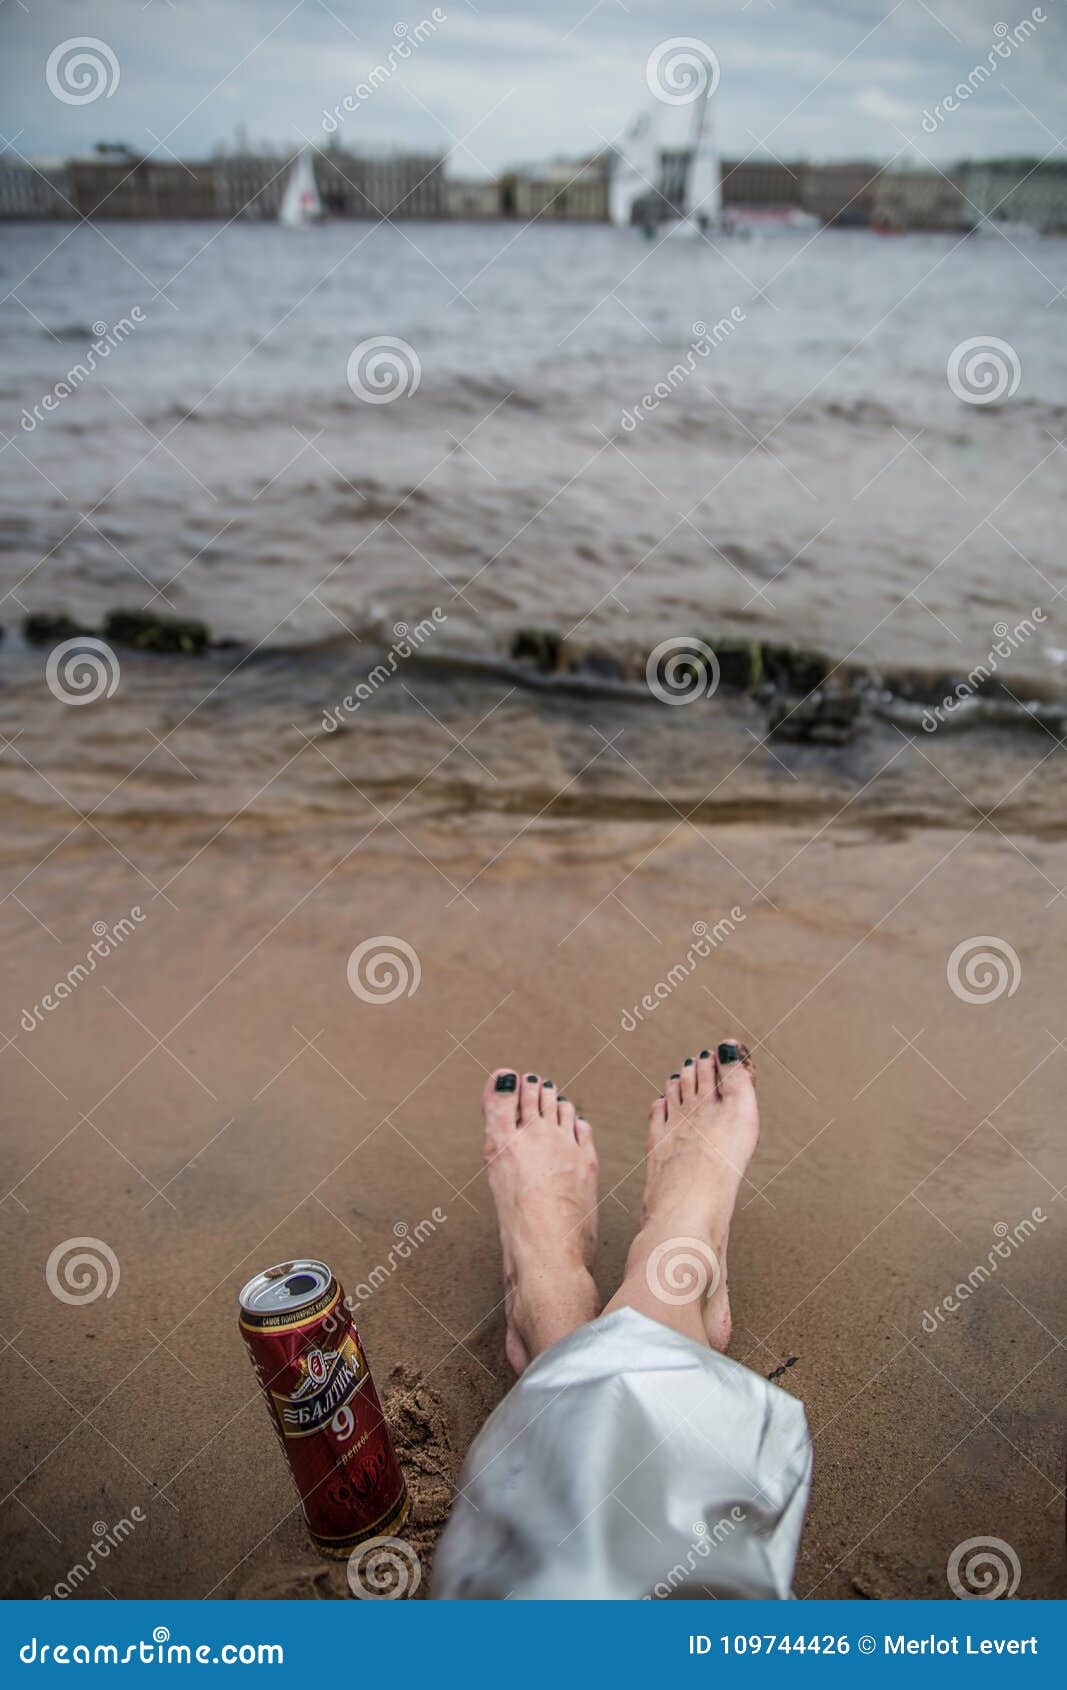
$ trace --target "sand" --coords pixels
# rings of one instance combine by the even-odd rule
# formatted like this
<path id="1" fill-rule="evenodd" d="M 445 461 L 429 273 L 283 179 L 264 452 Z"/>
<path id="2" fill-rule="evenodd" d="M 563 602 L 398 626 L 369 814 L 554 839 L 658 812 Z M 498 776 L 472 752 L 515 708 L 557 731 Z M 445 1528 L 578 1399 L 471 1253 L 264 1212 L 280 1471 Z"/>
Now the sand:
<path id="1" fill-rule="evenodd" d="M 814 1598 L 947 1596 L 946 1561 L 964 1539 L 997 1537 L 1019 1558 L 1021 1598 L 1063 1596 L 1065 1349 L 1062 949 L 1067 844 L 1005 837 L 989 826 L 850 831 L 848 815 L 822 827 L 605 822 L 477 812 L 368 833 L 356 805 L 350 827 L 296 832 L 236 826 L 155 895 L 186 859 L 148 815 L 75 832 L 2 907 L 4 1068 L 10 1191 L 3 1205 L 7 1268 L 4 1553 L 6 1595 L 47 1596 L 120 1521 L 134 1524 L 76 1587 L 80 1597 L 344 1596 L 344 1573 L 312 1552 L 236 1327 L 235 1293 L 255 1270 L 298 1253 L 325 1257 L 349 1287 L 374 1279 L 357 1318 L 417 1496 L 412 1533 L 426 1572 L 464 1450 L 507 1386 L 496 1232 L 480 1158 L 479 1094 L 486 1070 L 504 1062 L 551 1075 L 593 1119 L 603 1171 L 598 1283 L 611 1295 L 639 1212 L 645 1112 L 665 1073 L 708 1042 L 733 1033 L 756 1050 L 764 1127 L 731 1239 L 732 1354 L 805 1401 L 816 1450 L 815 1484 L 795 1588 Z M 393 934 L 415 949 L 422 974 L 414 995 L 367 1003 L 350 990 L 345 969 L 355 945 Z M 971 1004 L 950 991 L 945 965 L 960 941 L 990 933 L 1018 955 L 1018 988 Z M 109 1294 L 79 1305 L 52 1295 L 45 1266 L 56 1245 L 84 1236 L 106 1242 L 120 1265 Z M 86 953 L 94 920 L 113 924 L 137 904 L 145 915 L 121 946 L 28 1034 L 19 1015 Z M 711 926 L 741 909 L 713 953 L 682 970 L 697 921 Z M 952 1313 L 942 1303 L 1006 1235 L 1008 1246 Z M 660 983 L 666 988 L 644 1019 L 625 1015 Z"/>

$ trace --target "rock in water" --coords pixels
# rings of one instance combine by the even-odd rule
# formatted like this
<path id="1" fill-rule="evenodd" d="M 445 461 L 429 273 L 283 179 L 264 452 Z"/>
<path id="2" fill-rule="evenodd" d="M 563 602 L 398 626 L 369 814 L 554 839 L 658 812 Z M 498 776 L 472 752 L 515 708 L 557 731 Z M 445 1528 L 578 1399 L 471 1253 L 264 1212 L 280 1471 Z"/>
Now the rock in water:
<path id="1" fill-rule="evenodd" d="M 765 674 L 778 690 L 801 695 L 807 694 L 824 685 L 830 672 L 830 660 L 823 654 L 816 651 L 799 649 L 789 645 L 763 642 L 762 655 Z"/>
<path id="2" fill-rule="evenodd" d="M 841 688 L 817 692 L 794 705 L 783 699 L 773 710 L 769 724 L 769 732 L 777 738 L 791 741 L 842 745 L 850 742 L 858 732 L 863 701 L 859 693 L 850 689 Z"/>
<path id="3" fill-rule="evenodd" d="M 532 660 L 538 669 L 545 673 L 552 673 L 558 668 L 562 647 L 562 639 L 557 631 L 532 628 L 523 628 L 517 630 L 512 640 L 511 657 L 517 660 Z"/>
<path id="4" fill-rule="evenodd" d="M 163 653 L 200 654 L 209 646 L 209 633 L 205 624 L 197 620 L 157 615 L 141 610 L 115 610 L 108 613 L 103 637 L 118 644 L 132 645 L 139 649 Z"/>
<path id="5" fill-rule="evenodd" d="M 55 644 L 74 637 L 91 635 L 93 631 L 78 624 L 65 612 L 38 612 L 26 615 L 23 620 L 22 631 L 25 639 L 32 644 Z"/>

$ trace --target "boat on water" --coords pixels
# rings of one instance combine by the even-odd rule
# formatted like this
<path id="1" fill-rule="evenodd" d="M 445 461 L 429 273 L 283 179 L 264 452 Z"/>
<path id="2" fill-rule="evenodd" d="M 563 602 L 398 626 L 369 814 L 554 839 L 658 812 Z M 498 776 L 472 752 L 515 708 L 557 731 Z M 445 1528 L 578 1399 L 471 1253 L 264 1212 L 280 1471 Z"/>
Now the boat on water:
<path id="1" fill-rule="evenodd" d="M 278 216 L 279 223 L 285 227 L 302 229 L 321 224 L 325 215 L 315 179 L 311 150 L 305 149 L 298 154 L 292 165 L 284 190 Z"/>
<path id="2" fill-rule="evenodd" d="M 628 227 L 636 221 L 659 238 L 701 239 L 723 230 L 721 168 L 714 133 L 712 97 L 717 81 L 709 64 L 702 79 L 703 92 L 691 102 L 690 111 L 667 107 L 656 97 L 638 115 L 617 144 L 609 191 L 611 222 Z M 688 123 L 686 136 L 668 133 L 683 115 Z M 664 159 L 671 158 L 669 187 L 665 185 Z"/>

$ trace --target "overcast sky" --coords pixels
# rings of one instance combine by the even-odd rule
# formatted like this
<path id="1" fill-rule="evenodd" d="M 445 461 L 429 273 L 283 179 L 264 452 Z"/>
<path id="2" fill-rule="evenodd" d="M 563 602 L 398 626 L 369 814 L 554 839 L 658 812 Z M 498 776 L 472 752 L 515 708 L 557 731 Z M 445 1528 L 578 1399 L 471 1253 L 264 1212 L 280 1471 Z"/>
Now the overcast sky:
<path id="1" fill-rule="evenodd" d="M 437 22 L 403 64 L 389 57 L 398 24 L 411 30 L 435 11 L 428 0 L 274 0 L 0 0 L 3 134 L 28 156 L 56 158 L 87 150 L 102 139 L 194 159 L 232 141 L 241 123 L 255 142 L 324 141 L 322 120 L 380 64 L 389 74 L 371 96 L 342 118 L 337 137 L 358 151 L 360 142 L 452 150 L 455 174 L 483 175 L 510 163 L 594 150 L 648 100 L 644 71 L 651 50 L 668 38 L 689 36 L 707 43 L 722 67 L 716 106 L 721 149 L 729 156 L 891 158 L 910 141 L 941 166 L 960 157 L 1010 153 L 1063 156 L 1064 1 L 985 0 L 677 0 L 439 0 Z M 85 104 L 67 103 L 49 91 L 45 70 L 58 44 L 80 35 L 103 41 L 119 67 L 115 91 Z M 958 110 L 923 128 L 923 118 L 992 53 L 997 26 L 1044 14 L 1032 37 L 1005 56 Z"/>

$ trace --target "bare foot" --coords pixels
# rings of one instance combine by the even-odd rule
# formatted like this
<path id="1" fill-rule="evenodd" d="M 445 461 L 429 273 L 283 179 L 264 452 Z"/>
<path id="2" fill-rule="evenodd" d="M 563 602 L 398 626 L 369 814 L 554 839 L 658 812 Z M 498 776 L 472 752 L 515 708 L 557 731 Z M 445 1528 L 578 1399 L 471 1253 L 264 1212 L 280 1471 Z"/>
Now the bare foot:
<path id="1" fill-rule="evenodd" d="M 716 1350 L 725 1350 L 731 1331 L 726 1265 L 729 1228 L 740 1185 L 759 1136 L 759 1117 L 752 1067 L 745 1048 L 731 1039 L 719 1045 L 717 1054 L 706 1051 L 669 1078 L 664 1096 L 654 1103 L 650 1113 L 643 1223 L 630 1255 L 631 1264 L 637 1257 L 650 1290 L 670 1309 L 691 1303 L 701 1309 L 706 1340 Z"/>
<path id="2" fill-rule="evenodd" d="M 483 1093 L 487 1174 L 497 1212 L 503 1257 L 507 1322 L 506 1356 L 518 1374 L 543 1350 L 599 1314 L 599 1300 L 591 1272 L 596 1244 L 597 1163 L 591 1128 L 566 1098 L 557 1097 L 553 1081 L 500 1069 L 490 1076 Z"/>

